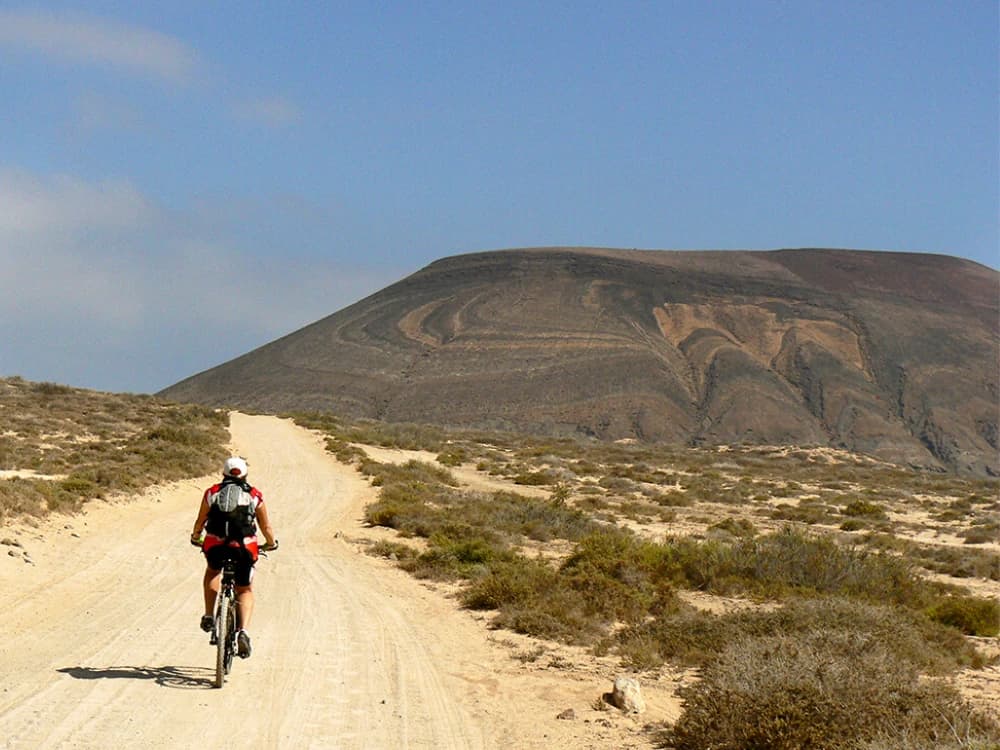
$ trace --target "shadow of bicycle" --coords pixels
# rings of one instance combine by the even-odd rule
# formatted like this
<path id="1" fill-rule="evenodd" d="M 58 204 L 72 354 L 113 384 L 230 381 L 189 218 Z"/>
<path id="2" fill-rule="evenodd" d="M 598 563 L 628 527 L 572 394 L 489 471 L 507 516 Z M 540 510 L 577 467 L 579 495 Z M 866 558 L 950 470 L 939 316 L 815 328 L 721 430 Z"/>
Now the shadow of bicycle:
<path id="1" fill-rule="evenodd" d="M 177 689 L 209 689 L 214 687 L 215 670 L 198 667 L 167 666 L 145 667 L 118 666 L 101 668 L 97 667 L 73 667 L 59 668 L 58 672 L 83 680 L 116 679 L 151 680 L 162 686 Z"/>

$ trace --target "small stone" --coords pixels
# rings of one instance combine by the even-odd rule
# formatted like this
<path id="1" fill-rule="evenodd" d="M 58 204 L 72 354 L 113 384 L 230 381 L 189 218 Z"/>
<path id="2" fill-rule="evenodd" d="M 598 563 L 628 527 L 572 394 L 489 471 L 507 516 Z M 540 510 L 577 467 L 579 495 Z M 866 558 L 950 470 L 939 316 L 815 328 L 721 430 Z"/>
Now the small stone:
<path id="1" fill-rule="evenodd" d="M 20 547 L 22 546 L 20 542 L 16 540 L 9 538 L 3 538 L 0 542 L 0 544 L 7 546 Z"/>
<path id="2" fill-rule="evenodd" d="M 12 557 L 20 557 L 22 553 L 14 549 L 10 549 L 12 550 L 8 550 L 8 555 Z"/>
<path id="3" fill-rule="evenodd" d="M 575 712 L 573 708 L 568 708 L 557 715 L 556 718 L 562 720 L 575 720 L 576 716 Z"/>

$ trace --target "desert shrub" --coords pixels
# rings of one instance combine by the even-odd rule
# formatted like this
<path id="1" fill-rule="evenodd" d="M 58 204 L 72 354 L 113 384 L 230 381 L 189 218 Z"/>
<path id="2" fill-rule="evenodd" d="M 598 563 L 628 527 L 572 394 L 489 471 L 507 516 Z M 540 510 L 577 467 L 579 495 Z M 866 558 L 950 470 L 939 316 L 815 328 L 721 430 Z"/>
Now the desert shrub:
<path id="1" fill-rule="evenodd" d="M 527 635 L 573 643 L 589 642 L 601 632 L 605 624 L 589 610 L 583 593 L 561 584 L 557 571 L 542 561 L 521 557 L 515 560 L 505 561 L 491 567 L 485 575 L 472 582 L 461 596 L 463 605 L 473 609 L 498 610 L 493 622 L 494 627 L 505 628 Z"/>
<path id="2" fill-rule="evenodd" d="M 600 479 L 598 483 L 604 489 L 615 492 L 626 493 L 638 491 L 639 487 L 634 481 L 626 477 L 616 476 L 605 476 Z"/>
<path id="3" fill-rule="evenodd" d="M 335 456 L 338 461 L 347 464 L 359 463 L 367 459 L 367 455 L 363 449 L 348 442 L 334 437 L 328 437 L 326 440 L 326 450 Z"/>
<path id="4" fill-rule="evenodd" d="M 973 513 L 972 503 L 966 499 L 961 499 L 950 502 L 948 507 L 934 515 L 935 520 L 946 522 L 956 521 L 965 519 Z"/>
<path id="5" fill-rule="evenodd" d="M 828 522 L 832 519 L 824 506 L 803 503 L 798 505 L 782 504 L 773 509 L 769 516 L 776 520 L 791 521 L 811 525 Z"/>
<path id="6" fill-rule="evenodd" d="M 558 538 L 574 541 L 591 532 L 597 524 L 578 509 L 541 499 L 527 498 L 511 492 L 496 492 L 491 494 L 475 493 L 465 493 L 453 504 L 452 513 L 459 513 L 473 525 L 524 537 L 538 541 L 547 541 Z"/>
<path id="7" fill-rule="evenodd" d="M 884 509 L 879 504 L 870 502 L 865 500 L 855 500 L 846 505 L 842 511 L 843 515 L 854 517 L 870 518 L 874 519 L 883 520 L 888 519 Z"/>
<path id="8" fill-rule="evenodd" d="M 980 544 L 996 542 L 1000 537 L 1000 525 L 995 521 L 982 521 L 975 524 L 970 528 L 961 534 L 965 544 Z"/>
<path id="9" fill-rule="evenodd" d="M 664 492 L 650 496 L 650 500 L 662 506 L 669 507 L 689 507 L 694 504 L 694 500 L 688 496 L 685 492 L 673 490 Z"/>
<path id="10" fill-rule="evenodd" d="M 40 514 L 55 510 L 69 512 L 79 509 L 87 500 L 113 493 L 136 493 L 155 483 L 214 473 L 226 452 L 228 414 L 202 406 L 173 404 L 148 396 L 103 393 L 54 384 L 0 379 L 0 405 L 3 409 L 5 435 L 0 442 L 0 463 L 7 469 L 27 469 L 61 476 L 37 484 L 9 485 L 0 495 L 0 519 L 25 513 Z"/>
<path id="11" fill-rule="evenodd" d="M 844 531 L 850 532 L 853 531 L 859 531 L 867 528 L 868 526 L 866 522 L 860 519 L 852 518 L 841 523 L 839 528 Z"/>
<path id="12" fill-rule="evenodd" d="M 69 386 L 52 382 L 40 382 L 32 384 L 32 391 L 37 394 L 44 397 L 59 396 L 69 395 L 73 393 L 73 389 Z"/>
<path id="13" fill-rule="evenodd" d="M 1000 603 L 992 599 L 985 599 L 969 596 L 950 596 L 939 601 L 928 609 L 928 616 L 933 620 L 953 627 L 968 635 L 991 637 L 1000 635 Z"/>
<path id="14" fill-rule="evenodd" d="M 818 599 L 794 599 L 774 610 L 749 610 L 717 615 L 680 607 L 644 622 L 622 629 L 606 642 L 607 649 L 613 647 L 626 660 L 634 663 L 637 649 L 645 661 L 644 668 L 650 668 L 666 661 L 692 666 L 705 666 L 730 642 L 741 637 L 765 637 L 775 635 L 806 637 L 818 632 L 838 632 L 884 644 L 896 660 L 908 663 L 925 672 L 943 674 L 960 667 L 983 665 L 982 656 L 955 629 L 932 621 L 923 614 L 901 608 L 866 603 L 841 597 Z"/>
<path id="15" fill-rule="evenodd" d="M 424 537 L 458 526 L 480 533 L 489 532 L 543 541 L 559 538 L 575 540 L 590 532 L 596 524 L 578 509 L 545 500 L 528 498 L 509 492 L 484 493 L 460 491 L 444 483 L 455 481 L 450 472 L 427 463 L 409 462 L 402 466 L 365 462 L 361 468 L 369 473 L 375 483 L 381 486 L 379 499 L 365 508 L 365 519 L 368 524 L 393 528 L 405 535 Z"/>
<path id="16" fill-rule="evenodd" d="M 548 501 L 554 505 L 562 507 L 567 503 L 572 493 L 570 487 L 563 483 L 558 483 L 553 489 Z"/>
<path id="17" fill-rule="evenodd" d="M 752 521 L 748 519 L 736 519 L 728 516 L 727 518 L 710 526 L 709 531 L 719 531 L 735 537 L 751 537 L 756 535 L 757 531 Z"/>
<path id="18" fill-rule="evenodd" d="M 437 461 L 443 465 L 448 466 L 459 466 L 470 459 L 470 455 L 466 449 L 459 447 L 452 447 L 440 453 L 437 457 Z"/>
<path id="19" fill-rule="evenodd" d="M 563 563 L 559 571 L 561 583 L 583 594 L 587 603 L 587 611 L 609 621 L 635 622 L 672 606 L 675 595 L 671 582 L 673 565 L 668 547 L 637 539 L 633 534 L 617 529 L 601 529 L 581 539 L 572 553 Z"/>
<path id="20" fill-rule="evenodd" d="M 521 558 L 515 561 L 507 561 L 494 567 L 485 575 L 476 580 L 461 596 L 462 604 L 470 609 L 483 610 L 500 609 L 509 605 L 522 605 L 536 602 L 557 586 L 557 571 L 543 561 Z"/>
<path id="21" fill-rule="evenodd" d="M 418 553 L 412 546 L 396 542 L 381 540 L 371 545 L 365 552 L 373 556 L 387 558 L 398 561 L 401 560 L 405 561 L 416 557 Z"/>
<path id="22" fill-rule="evenodd" d="M 928 570 L 960 578 L 983 578 L 993 580 L 1000 580 L 1000 556 L 988 549 L 958 548 L 946 545 L 920 544 L 882 534 L 873 534 L 864 541 L 874 548 L 896 551 L 904 555 L 908 559 Z"/>
<path id="23" fill-rule="evenodd" d="M 666 540 L 674 566 L 673 573 L 678 584 L 722 594 L 745 592 L 763 596 L 780 598 L 792 593 L 803 595 L 843 595 L 916 607 L 926 606 L 935 596 L 934 589 L 916 576 L 908 562 L 897 556 L 875 552 L 863 547 L 842 545 L 828 536 L 787 528 L 779 532 L 753 538 L 728 541 L 712 539 L 701 542 L 686 537 Z"/>
<path id="24" fill-rule="evenodd" d="M 515 475 L 513 479 L 514 483 L 525 486 L 542 486 L 555 484 L 557 480 L 554 475 L 547 471 L 524 471 Z"/>
<path id="25" fill-rule="evenodd" d="M 27 515 L 37 516 L 42 515 L 46 512 L 48 504 L 48 498 L 51 493 L 48 483 L 41 480 L 11 478 L 0 480 L 0 518 Z"/>
<path id="26" fill-rule="evenodd" d="M 897 660 L 880 642 L 846 633 L 817 631 L 804 636 L 778 636 L 734 639 L 718 658 L 706 667 L 701 680 L 680 690 L 685 705 L 679 720 L 662 735 L 663 746 L 680 750 L 742 750 L 746 748 L 847 750 L 867 741 L 888 738 L 905 738 L 927 748 L 952 735 L 948 717 L 960 712 L 969 717 L 970 730 L 990 741 L 1000 740 L 1000 730 L 990 720 L 974 715 L 953 687 L 937 682 L 920 681 L 914 665 Z"/>
<path id="27" fill-rule="evenodd" d="M 377 462 L 366 458 L 361 464 L 360 469 L 362 473 L 370 477 L 374 485 L 381 486 L 401 482 L 431 484 L 439 484 L 455 486 L 459 483 L 448 469 L 427 462 L 411 460 L 403 464 L 383 463 Z"/>
<path id="28" fill-rule="evenodd" d="M 585 459 L 579 459 L 570 463 L 568 467 L 573 473 L 579 476 L 598 476 L 603 474 L 604 470 L 602 466 Z"/>
<path id="29" fill-rule="evenodd" d="M 807 593 L 847 595 L 870 600 L 920 606 L 929 594 L 927 588 L 913 572 L 910 563 L 895 556 L 872 552 L 860 547 L 842 545 L 829 537 L 786 529 L 780 532 L 740 543 L 734 563 L 739 574 L 753 583 L 761 591 L 788 588 Z"/>
<path id="30" fill-rule="evenodd" d="M 437 452 L 442 450 L 448 439 L 447 432 L 442 428 L 425 424 L 380 422 L 372 420 L 361 420 L 342 430 L 341 437 L 352 442 L 372 444 L 384 447 L 408 450 L 422 450 Z"/>
<path id="31" fill-rule="evenodd" d="M 515 557 L 504 542 L 494 535 L 483 533 L 468 527 L 458 526 L 433 533 L 429 540 L 429 548 L 415 557 L 404 558 L 400 566 L 419 578 L 429 578 L 437 580 L 451 580 L 461 578 L 474 578 L 485 573 L 491 566 L 501 562 L 509 562 Z"/>

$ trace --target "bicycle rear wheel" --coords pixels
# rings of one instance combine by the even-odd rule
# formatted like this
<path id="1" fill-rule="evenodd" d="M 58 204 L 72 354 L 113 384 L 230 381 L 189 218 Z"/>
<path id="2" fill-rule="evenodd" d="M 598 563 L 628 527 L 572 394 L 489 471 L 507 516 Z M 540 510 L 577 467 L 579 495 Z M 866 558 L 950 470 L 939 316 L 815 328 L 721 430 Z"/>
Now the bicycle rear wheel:
<path id="1" fill-rule="evenodd" d="M 222 688 L 228 668 L 226 653 L 229 648 L 229 632 L 232 627 L 230 621 L 232 609 L 229 600 L 228 592 L 224 590 L 219 595 L 220 599 L 217 619 L 215 625 L 216 629 L 216 644 L 217 648 L 216 661 L 215 688 Z"/>
<path id="2" fill-rule="evenodd" d="M 236 628 L 237 614 L 235 601 L 233 597 L 229 597 L 228 601 L 229 609 L 229 613 L 227 619 L 226 644 L 224 660 L 224 673 L 229 675 L 236 648 Z"/>

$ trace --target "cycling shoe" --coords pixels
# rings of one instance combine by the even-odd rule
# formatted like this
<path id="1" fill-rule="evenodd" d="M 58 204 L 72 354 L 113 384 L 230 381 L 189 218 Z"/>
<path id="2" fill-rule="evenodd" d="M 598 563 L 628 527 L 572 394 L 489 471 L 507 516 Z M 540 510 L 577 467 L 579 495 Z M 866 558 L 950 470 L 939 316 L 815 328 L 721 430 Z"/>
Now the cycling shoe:
<path id="1" fill-rule="evenodd" d="M 237 652 L 238 656 L 245 659 L 251 657 L 252 649 L 250 637 L 245 630 L 240 630 L 237 635 Z"/>

